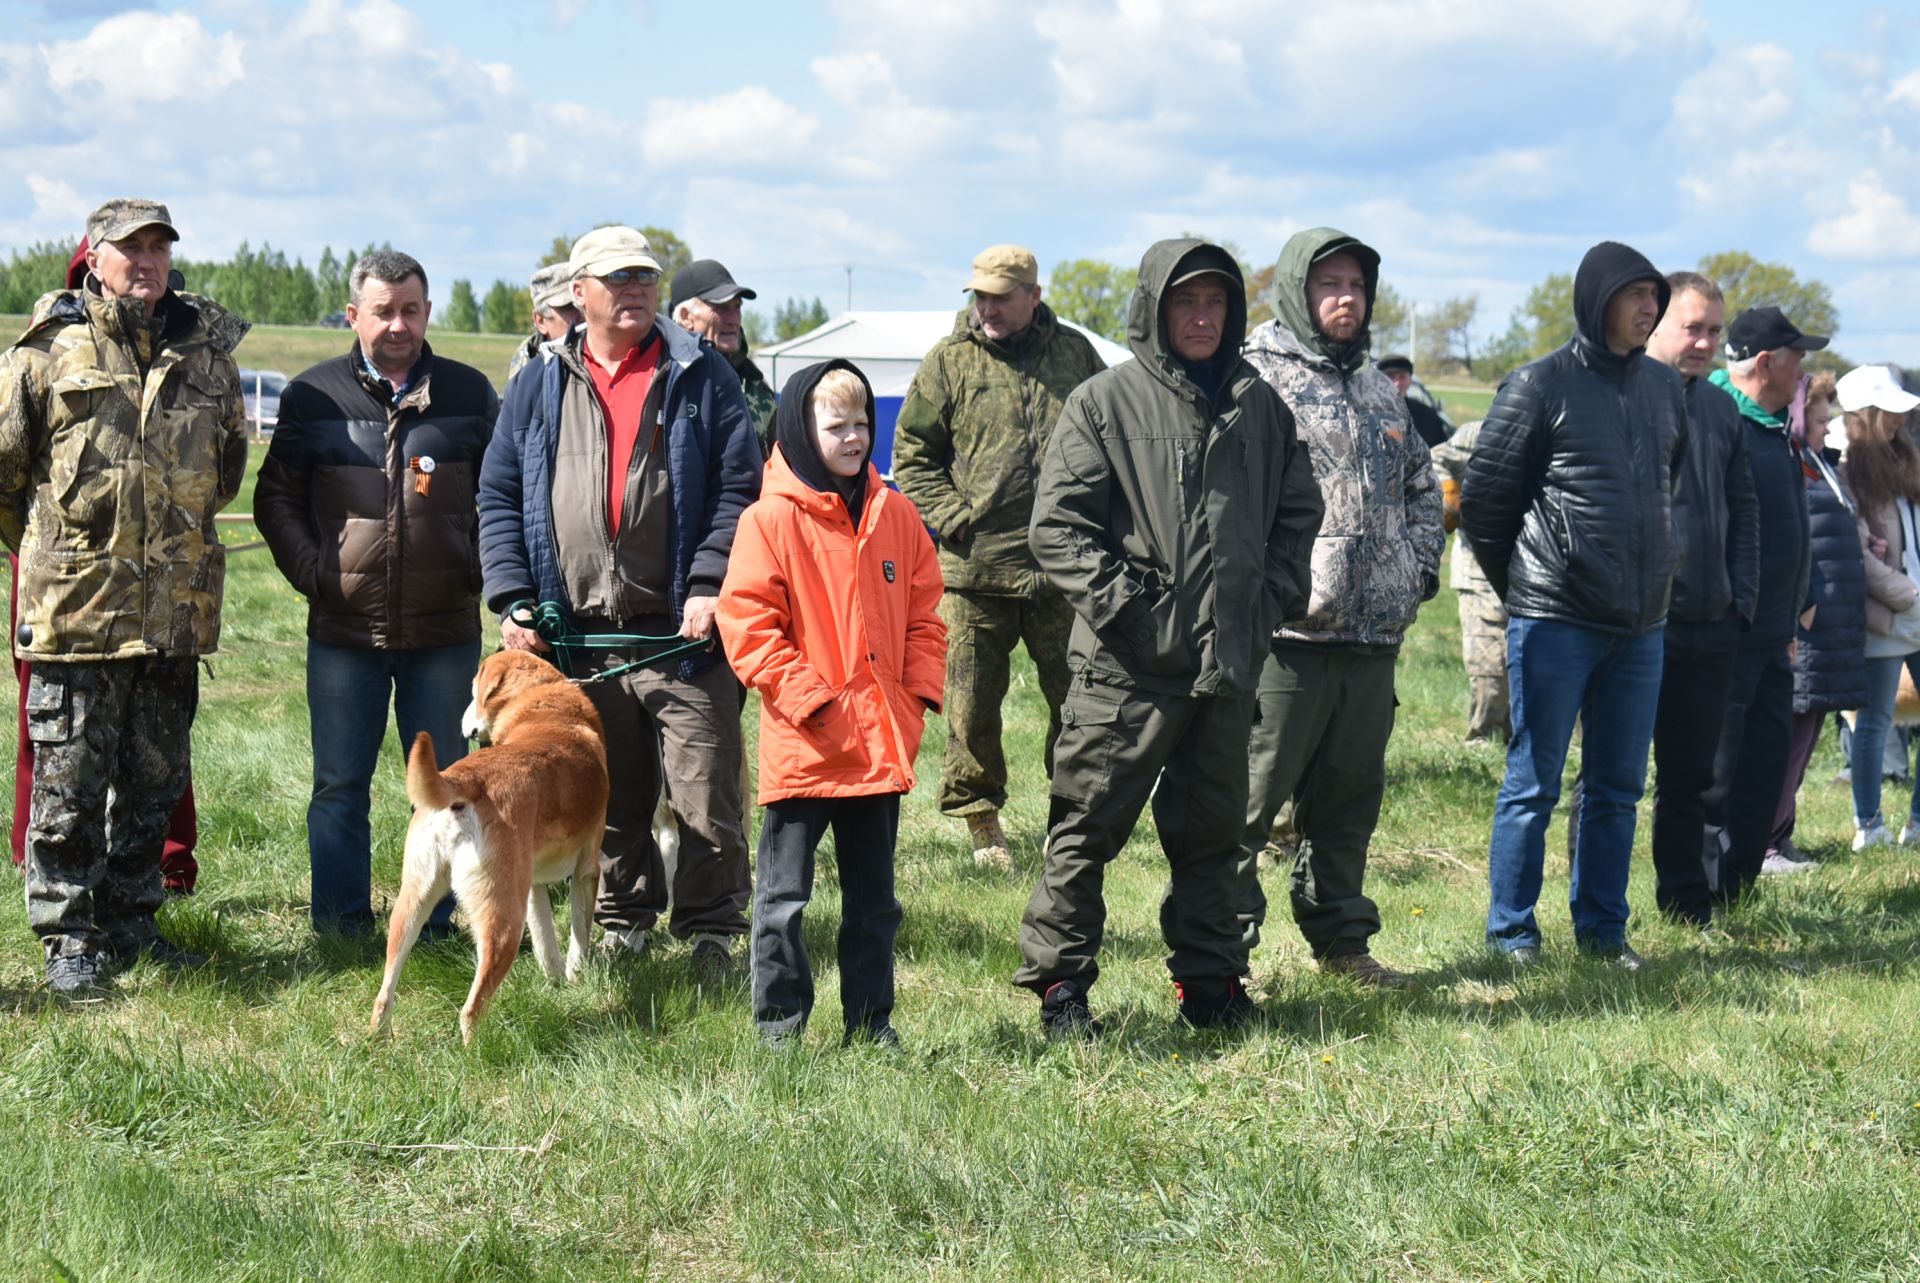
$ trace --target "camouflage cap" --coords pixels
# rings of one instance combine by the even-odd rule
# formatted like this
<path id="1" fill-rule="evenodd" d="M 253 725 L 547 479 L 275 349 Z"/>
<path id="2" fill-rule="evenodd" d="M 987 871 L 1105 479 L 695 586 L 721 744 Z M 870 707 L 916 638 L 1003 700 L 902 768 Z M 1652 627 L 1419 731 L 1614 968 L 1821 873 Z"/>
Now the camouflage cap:
<path id="1" fill-rule="evenodd" d="M 157 225 L 165 228 L 177 242 L 179 236 L 166 206 L 157 202 L 132 198 L 118 198 L 106 202 L 90 215 L 87 222 L 87 239 L 91 245 L 118 241 L 145 227 Z"/>
<path id="2" fill-rule="evenodd" d="M 1009 293 L 1017 286 L 1033 286 L 1038 283 L 1037 262 L 1032 252 L 1018 245 L 1004 244 L 989 247 L 973 259 L 972 274 L 963 289 L 998 295 Z"/>
<path id="3" fill-rule="evenodd" d="M 530 278 L 530 293 L 534 309 L 556 309 L 563 306 L 572 306 L 571 277 L 566 263 L 557 263 L 541 267 Z"/>

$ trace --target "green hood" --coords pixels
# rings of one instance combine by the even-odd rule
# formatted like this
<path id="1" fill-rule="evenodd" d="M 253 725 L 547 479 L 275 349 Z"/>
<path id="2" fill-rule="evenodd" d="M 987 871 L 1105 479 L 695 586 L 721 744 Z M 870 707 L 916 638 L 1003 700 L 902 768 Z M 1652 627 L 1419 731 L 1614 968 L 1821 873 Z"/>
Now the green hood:
<path id="1" fill-rule="evenodd" d="M 1333 228 L 1322 227 L 1297 232 L 1285 245 L 1275 268 L 1273 306 L 1277 320 L 1294 334 L 1303 346 L 1333 362 L 1341 371 L 1350 373 L 1365 362 L 1370 345 L 1370 329 L 1378 289 L 1380 255 L 1355 237 Z M 1313 263 L 1342 250 L 1354 255 L 1362 268 L 1366 284 L 1367 322 L 1353 341 L 1337 344 L 1320 333 L 1307 306 L 1306 278 Z"/>
<path id="2" fill-rule="evenodd" d="M 1143 256 L 1129 310 L 1128 343 L 1136 358 L 1162 382 L 1177 390 L 1189 390 L 1195 387 L 1167 343 L 1160 315 L 1162 297 L 1184 259 L 1199 252 L 1219 259 L 1221 271 L 1231 279 L 1227 317 L 1216 359 L 1226 371 L 1239 352 L 1246 336 L 1247 311 L 1244 279 L 1230 252 L 1197 238 L 1180 238 L 1155 242 Z"/>
<path id="3" fill-rule="evenodd" d="M 1709 381 L 1732 397 L 1743 416 L 1763 426 L 1779 431 L 1785 431 L 1788 426 L 1787 415 L 1783 412 L 1779 413 L 1769 412 L 1733 384 L 1726 368 L 1722 367 L 1711 371 Z"/>

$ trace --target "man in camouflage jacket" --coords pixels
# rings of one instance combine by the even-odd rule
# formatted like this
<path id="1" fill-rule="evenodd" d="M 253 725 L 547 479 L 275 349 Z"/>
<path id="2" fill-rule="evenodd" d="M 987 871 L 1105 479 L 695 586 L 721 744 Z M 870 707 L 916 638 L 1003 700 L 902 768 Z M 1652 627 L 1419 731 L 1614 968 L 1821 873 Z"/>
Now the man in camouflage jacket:
<path id="1" fill-rule="evenodd" d="M 245 423 L 233 350 L 248 326 L 210 302 L 167 287 L 175 231 L 164 205 L 116 199 L 90 216 L 87 283 L 43 298 L 28 330 L 0 360 L 0 539 L 20 556 L 18 652 L 33 663 L 26 707 L 35 765 L 26 866 L 29 923 L 44 946 L 50 988 L 68 994 L 99 983 L 107 965 L 147 954 L 174 966 L 199 962 L 158 935 L 154 917 L 162 898 L 159 850 L 188 776 L 198 657 L 216 650 L 225 567 L 213 514 L 237 495 L 246 462 Z"/>
<path id="2" fill-rule="evenodd" d="M 1038 467 L 1067 394 L 1105 366 L 1086 337 L 1059 322 L 1041 298 L 1034 256 L 1016 245 L 993 246 L 976 257 L 968 287 L 975 301 L 957 316 L 954 331 L 927 353 L 896 421 L 894 479 L 936 532 L 946 592 L 940 608 L 950 630 L 945 703 L 948 734 L 940 797 L 942 813 L 967 820 L 977 863 L 1010 871 L 1012 857 L 998 817 L 1007 800 L 1007 767 L 1000 739 L 1012 649 L 1024 639 L 1050 713 L 1044 760 L 1051 777 L 1062 702 L 1068 689 L 1067 644 L 1074 611 L 1038 573 L 1027 543 Z"/>
<path id="3" fill-rule="evenodd" d="M 1507 741 L 1511 735 L 1510 700 L 1506 666 L 1506 608 L 1474 556 L 1470 543 L 1463 534 L 1455 539 L 1451 560 L 1451 585 L 1457 594 L 1464 666 L 1469 679 L 1470 701 L 1466 739 Z M 1440 475 L 1448 530 L 1458 526 L 1459 498 L 1472 450 L 1484 421 L 1476 419 L 1462 425 L 1452 436 L 1432 451 L 1433 466 Z"/>
<path id="4" fill-rule="evenodd" d="M 566 263 L 544 265 L 532 274 L 529 285 L 532 306 L 534 332 L 515 349 L 510 359 L 507 376 L 509 382 L 530 362 L 565 338 L 580 318 L 579 309 L 574 305 Z"/>
<path id="5" fill-rule="evenodd" d="M 1251 741 L 1248 825 L 1242 856 L 1253 864 L 1282 803 L 1292 799 L 1299 841 L 1291 883 L 1292 913 L 1321 967 L 1370 984 L 1400 987 L 1406 979 L 1371 958 L 1368 941 L 1381 925 L 1376 907 L 1362 891 L 1367 853 L 1384 795 L 1386 748 L 1395 717 L 1394 668 L 1402 638 L 1422 602 L 1435 595 L 1444 536 L 1440 493 L 1425 444 L 1414 431 L 1402 397 L 1389 378 L 1367 361 L 1368 323 L 1378 283 L 1379 255 L 1368 246 L 1331 228 L 1297 233 L 1283 250 L 1275 275 L 1275 318 L 1250 334 L 1243 354 L 1292 411 L 1326 510 L 1313 547 L 1311 596 L 1305 613 L 1276 627 L 1259 686 L 1260 715 Z M 1249 878 L 1256 924 L 1265 914 L 1257 879 Z"/>

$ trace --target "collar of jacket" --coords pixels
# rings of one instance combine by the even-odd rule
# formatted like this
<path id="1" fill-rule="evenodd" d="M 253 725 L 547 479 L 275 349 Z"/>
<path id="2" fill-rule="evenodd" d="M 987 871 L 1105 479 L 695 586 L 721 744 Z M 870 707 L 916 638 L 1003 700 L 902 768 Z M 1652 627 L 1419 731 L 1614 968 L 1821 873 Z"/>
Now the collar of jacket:
<path id="1" fill-rule="evenodd" d="M 1344 368 L 1328 355 L 1305 344 L 1291 328 L 1276 317 L 1254 328 L 1246 340 L 1245 350 L 1305 364 L 1329 374 L 1350 375 L 1352 371 Z"/>
<path id="2" fill-rule="evenodd" d="M 1028 327 L 1005 339 L 993 339 L 980 329 L 971 307 L 962 309 L 957 319 L 954 334 L 963 334 L 996 354 L 1016 359 L 1022 359 L 1044 348 L 1052 338 L 1057 322 L 1050 308 L 1043 301 L 1037 305 Z"/>
<path id="3" fill-rule="evenodd" d="M 665 368 L 669 364 L 685 369 L 703 358 L 705 353 L 700 337 L 662 317 L 656 317 L 653 335 L 662 343 L 660 374 L 671 374 Z M 555 350 L 569 369 L 580 377 L 588 377 L 581 353 L 586 340 L 586 326 L 583 322 L 573 328 L 562 342 L 556 345 Z"/>
<path id="4" fill-rule="evenodd" d="M 781 446 L 777 444 L 769 457 L 763 480 L 762 496 L 784 498 L 821 521 L 849 523 L 851 517 L 846 503 L 838 489 L 818 490 L 804 482 L 787 461 Z M 870 529 L 876 521 L 879 509 L 887 502 L 888 489 L 874 465 L 869 460 L 866 476 L 866 495 L 859 524 L 861 529 Z"/>
<path id="5" fill-rule="evenodd" d="M 1623 355 L 1615 353 L 1603 346 L 1591 342 L 1582 335 L 1577 334 L 1568 343 L 1575 359 L 1582 365 L 1600 375 L 1622 381 L 1636 372 L 1645 352 L 1644 347 L 1638 347 Z"/>
<path id="6" fill-rule="evenodd" d="M 765 383 L 765 375 L 750 358 L 744 334 L 738 355 L 723 353 L 743 385 L 754 382 Z"/>
<path id="7" fill-rule="evenodd" d="M 1767 411 L 1735 385 L 1731 381 L 1728 371 L 1723 367 L 1715 370 L 1708 376 L 1711 383 L 1732 397 L 1742 416 L 1769 430 L 1787 434 L 1789 426 L 1786 414 Z"/>
<path id="8" fill-rule="evenodd" d="M 431 345 L 423 342 L 420 355 L 411 369 L 402 389 L 393 389 L 390 382 L 371 364 L 356 337 L 352 351 L 352 364 L 357 380 L 371 393 L 393 409 L 415 408 L 424 411 L 429 403 L 430 364 L 432 357 Z"/>

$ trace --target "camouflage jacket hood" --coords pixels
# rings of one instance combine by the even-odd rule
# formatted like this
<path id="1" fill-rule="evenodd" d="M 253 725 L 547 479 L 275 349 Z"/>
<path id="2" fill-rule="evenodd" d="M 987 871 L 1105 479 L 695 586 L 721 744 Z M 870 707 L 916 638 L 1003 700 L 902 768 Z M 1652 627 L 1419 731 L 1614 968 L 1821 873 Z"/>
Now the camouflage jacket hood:
<path id="1" fill-rule="evenodd" d="M 894 479 L 938 535 L 940 569 L 949 589 L 1008 595 L 1030 595 L 1038 581 L 1027 541 L 1039 465 L 1068 393 L 1105 366 L 1086 337 L 1063 325 L 1043 302 L 1027 328 L 1007 341 L 995 341 L 974 327 L 971 308 L 961 309 L 951 333 L 930 350 L 917 372 L 896 423 L 893 463 Z"/>
<path id="2" fill-rule="evenodd" d="M 1284 621 L 1274 636 L 1305 642 L 1387 648 L 1398 647 L 1420 604 L 1437 591 L 1439 562 L 1445 538 L 1441 495 L 1425 444 L 1413 430 L 1403 398 L 1386 376 L 1365 362 L 1348 374 L 1330 357 L 1306 346 L 1290 328 L 1276 320 L 1255 329 L 1243 354 L 1292 411 L 1326 510 L 1312 552 L 1312 585 L 1305 616 Z"/>
<path id="3" fill-rule="evenodd" d="M 215 532 L 214 514 L 238 494 L 246 462 L 245 421 L 233 351 L 249 325 L 208 299 L 170 292 L 150 324 L 140 308 L 84 291 L 58 291 L 40 300 L 28 331 L 0 358 L 0 538 L 20 555 L 18 652 L 37 663 L 206 654 L 217 648 L 226 557 Z"/>
<path id="4" fill-rule="evenodd" d="M 1286 244 L 1276 265 L 1272 288 L 1275 318 L 1295 336 L 1298 345 L 1324 358 L 1339 369 L 1351 372 L 1364 365 L 1370 345 L 1370 326 L 1378 289 L 1380 259 L 1377 252 L 1357 239 L 1333 228 L 1322 227 L 1298 232 Z M 1353 340 L 1339 344 L 1316 331 L 1306 298 L 1306 278 L 1313 263 L 1341 251 L 1352 255 L 1361 267 L 1365 280 L 1368 323 Z"/>

